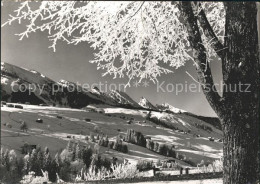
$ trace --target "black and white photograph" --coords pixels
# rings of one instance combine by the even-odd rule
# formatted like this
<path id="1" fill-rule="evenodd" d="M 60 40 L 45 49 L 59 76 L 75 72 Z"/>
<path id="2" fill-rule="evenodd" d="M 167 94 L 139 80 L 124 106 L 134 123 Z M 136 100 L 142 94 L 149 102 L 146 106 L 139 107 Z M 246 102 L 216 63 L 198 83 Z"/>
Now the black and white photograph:
<path id="1" fill-rule="evenodd" d="M 260 174 L 260 136 L 260 3 L 256 1 L 101 1 L 1 0 L 1 117 L 0 184 L 116 184 L 120 183 L 147 184 L 259 184 Z"/>

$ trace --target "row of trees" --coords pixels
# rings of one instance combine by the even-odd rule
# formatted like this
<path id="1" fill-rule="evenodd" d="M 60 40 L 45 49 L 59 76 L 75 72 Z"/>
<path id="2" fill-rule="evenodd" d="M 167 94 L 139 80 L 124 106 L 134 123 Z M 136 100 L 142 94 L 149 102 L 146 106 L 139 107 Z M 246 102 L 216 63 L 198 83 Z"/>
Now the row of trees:
<path id="1" fill-rule="evenodd" d="M 146 139 L 143 134 L 132 129 L 128 129 L 124 140 L 127 142 L 141 146 L 158 153 L 165 156 L 176 158 L 176 153 L 174 149 L 174 146 L 171 147 L 165 144 L 160 144 L 157 142 L 153 141 L 150 139 Z"/>
<path id="2" fill-rule="evenodd" d="M 126 144 L 125 143 L 124 145 L 122 140 L 119 136 L 115 139 L 117 140 L 114 142 L 110 141 L 108 145 L 110 149 L 113 149 L 124 153 L 128 153 L 128 148 Z"/>
<path id="3" fill-rule="evenodd" d="M 130 143 L 138 145 L 144 147 L 146 146 L 146 140 L 142 133 L 140 132 L 138 132 L 132 129 L 127 129 L 127 133 L 125 137 L 125 141 Z"/>
<path id="4" fill-rule="evenodd" d="M 57 153 L 54 157 L 52 157 L 47 146 L 43 151 L 40 146 L 33 150 L 22 158 L 18 158 L 14 150 L 5 150 L 1 149 L 0 179 L 2 182 L 17 183 L 21 180 L 23 176 L 27 174 L 31 171 L 35 172 L 35 176 L 42 176 L 42 170 L 48 172 L 50 181 L 55 182 L 57 179 L 57 174 L 63 181 L 72 181 L 81 170 L 81 169 L 86 170 L 91 167 L 95 167 L 96 172 L 103 167 L 109 170 L 111 163 L 109 159 L 103 158 L 93 150 L 90 146 L 82 147 L 77 143 L 69 141 L 65 149 L 61 153 Z"/>
<path id="5" fill-rule="evenodd" d="M 150 139 L 146 139 L 146 148 L 155 152 L 159 153 L 160 155 L 164 155 L 164 156 L 176 158 L 176 153 L 174 149 L 174 146 L 171 146 L 171 147 L 165 144 L 160 144 L 157 142 L 155 142 Z"/>
<path id="6" fill-rule="evenodd" d="M 126 144 L 123 144 L 123 143 L 122 139 L 118 135 L 115 142 L 113 141 L 109 141 L 107 134 L 105 137 L 103 135 L 97 134 L 96 139 L 95 136 L 92 134 L 90 134 L 90 138 L 89 139 L 87 135 L 86 138 L 87 142 L 89 140 L 93 142 L 98 142 L 96 143 L 100 146 L 107 147 L 114 150 L 125 153 L 128 153 L 128 148 Z"/>

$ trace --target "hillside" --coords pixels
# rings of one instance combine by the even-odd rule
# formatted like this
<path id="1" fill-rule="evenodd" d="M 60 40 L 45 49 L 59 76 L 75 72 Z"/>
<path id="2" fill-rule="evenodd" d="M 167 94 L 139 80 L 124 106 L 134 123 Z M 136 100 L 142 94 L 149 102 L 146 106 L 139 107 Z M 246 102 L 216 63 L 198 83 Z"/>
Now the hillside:
<path id="1" fill-rule="evenodd" d="M 14 149 L 21 154 L 21 146 L 25 143 L 39 145 L 44 148 L 48 146 L 52 153 L 54 154 L 64 148 L 69 140 L 78 141 L 82 144 L 86 144 L 85 135 L 97 134 L 95 126 L 98 126 L 99 131 L 108 136 L 110 140 L 114 140 L 119 135 L 125 136 L 127 129 L 133 129 L 142 132 L 145 136 L 149 136 L 152 140 L 169 145 L 174 145 L 178 153 L 184 155 L 188 159 L 197 164 L 202 160 L 210 162 L 221 157 L 222 153 L 222 142 L 210 142 L 207 137 L 210 136 L 217 140 L 222 137 L 221 132 L 212 126 L 212 131 L 210 132 L 195 126 L 196 123 L 203 124 L 209 126 L 206 122 L 184 114 L 175 115 L 166 113 L 153 112 L 151 117 L 156 117 L 164 120 L 168 119 L 168 122 L 172 124 L 181 131 L 179 131 L 159 125 L 157 125 L 151 121 L 146 120 L 148 110 L 139 110 L 109 107 L 105 108 L 98 108 L 90 105 L 86 110 L 52 107 L 46 107 L 31 105 L 23 105 L 24 109 L 11 108 L 4 106 L 1 112 L 1 136 L 3 148 Z M 109 158 L 116 157 L 120 160 L 127 159 L 132 162 L 136 162 L 140 159 L 156 160 L 161 159 L 165 159 L 166 157 L 142 147 L 127 143 L 129 151 L 127 154 L 103 147 L 101 147 L 101 154 Z M 22 132 L 19 128 L 21 119 L 27 123 L 29 128 L 28 132 Z M 43 123 L 38 123 L 34 121 L 38 118 L 42 118 Z M 181 165 L 190 165 L 183 161 L 177 160 Z M 13 127 L 9 128 L 3 124 L 8 123 Z M 129 119 L 133 119 L 133 123 L 129 124 L 127 123 Z M 91 119 L 90 122 L 85 121 L 85 118 Z M 58 114 L 63 119 L 57 119 Z M 195 137 L 198 133 L 201 137 Z"/>
<path id="2" fill-rule="evenodd" d="M 222 141 L 217 141 L 223 138 L 219 123 L 215 118 L 204 117 L 195 115 L 173 106 L 167 103 L 155 106 L 144 97 L 138 103 L 125 93 L 120 91 L 101 92 L 96 86 L 90 89 L 84 89 L 73 82 L 62 80 L 56 82 L 50 79 L 41 73 L 36 71 L 22 68 L 6 63 L 1 62 L 1 87 L 2 101 L 9 103 L 22 105 L 24 109 L 19 109 L 3 105 L 1 110 L 1 133 L 2 147 L 10 149 L 15 149 L 21 156 L 21 147 L 26 143 L 50 148 L 52 155 L 64 149 L 69 140 L 79 142 L 82 146 L 90 145 L 94 147 L 95 143 L 85 140 L 86 136 L 101 134 L 107 135 L 110 141 L 115 141 L 117 136 L 125 137 L 128 130 L 132 129 L 143 134 L 148 139 L 174 148 L 176 153 L 182 157 L 174 158 L 179 164 L 184 166 L 195 165 L 203 161 L 209 163 L 216 159 L 220 158 L 222 154 Z M 132 162 L 146 159 L 155 161 L 159 160 L 170 159 L 156 152 L 149 150 L 145 147 L 138 146 L 134 144 L 126 143 L 128 147 L 128 153 L 124 153 L 116 151 L 107 147 L 100 147 L 101 154 L 105 157 L 112 158 L 116 156 L 120 162 L 126 159 Z M 21 121 L 25 121 L 29 128 L 27 132 L 20 131 Z M 18 92 L 17 88 L 19 85 L 25 88 L 22 92 Z M 35 122 L 38 118 L 43 119 L 42 123 Z M 29 91 L 32 87 L 34 87 L 33 91 Z M 74 88 L 78 90 L 71 90 Z"/>

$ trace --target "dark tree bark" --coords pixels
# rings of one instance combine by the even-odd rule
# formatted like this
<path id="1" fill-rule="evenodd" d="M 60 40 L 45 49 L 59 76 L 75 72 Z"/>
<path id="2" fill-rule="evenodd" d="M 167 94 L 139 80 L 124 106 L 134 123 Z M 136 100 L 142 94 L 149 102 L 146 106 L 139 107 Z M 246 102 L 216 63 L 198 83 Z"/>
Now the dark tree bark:
<path id="1" fill-rule="evenodd" d="M 199 22 L 206 36 L 215 39 L 213 47 L 215 49 L 221 47 L 220 43 L 215 36 L 213 30 L 208 23 L 204 12 L 200 12 L 196 17 L 193 12 L 194 6 L 189 2 L 181 2 L 180 7 L 190 38 L 191 45 L 195 54 L 194 55 L 197 65 L 198 76 L 199 80 L 202 84 L 203 91 L 211 106 L 215 111 L 221 120 L 224 136 L 224 177 L 223 175 L 224 184 L 256 184 L 257 180 L 258 161 L 259 137 L 259 93 L 260 87 L 258 41 L 257 22 L 257 10 L 255 2 L 229 2 L 225 3 L 226 17 L 225 36 L 224 50 L 218 53 L 222 61 L 223 77 L 225 88 L 222 98 L 214 91 L 214 84 L 209 65 L 206 61 L 205 49 L 201 41 L 201 37 L 197 23 Z M 209 91 L 204 88 L 204 85 L 210 86 L 213 90 Z"/>
<path id="2" fill-rule="evenodd" d="M 225 70 L 223 78 L 226 85 L 233 87 L 241 83 L 247 85 L 242 87 L 242 92 L 225 92 L 223 96 L 225 100 L 225 109 L 228 109 L 228 114 L 224 113 L 219 113 L 222 115 L 224 136 L 224 163 L 225 167 L 224 172 L 224 183 L 235 183 L 239 184 L 246 183 L 256 183 L 258 162 L 258 154 L 259 114 L 259 66 L 258 43 L 257 20 L 257 10 L 255 2 L 246 3 L 240 2 L 234 3 L 225 3 L 226 13 L 226 26 L 225 31 L 226 37 L 224 46 L 228 48 L 223 62 L 224 70 Z M 250 86 L 245 92 L 244 90 L 249 84 Z"/>

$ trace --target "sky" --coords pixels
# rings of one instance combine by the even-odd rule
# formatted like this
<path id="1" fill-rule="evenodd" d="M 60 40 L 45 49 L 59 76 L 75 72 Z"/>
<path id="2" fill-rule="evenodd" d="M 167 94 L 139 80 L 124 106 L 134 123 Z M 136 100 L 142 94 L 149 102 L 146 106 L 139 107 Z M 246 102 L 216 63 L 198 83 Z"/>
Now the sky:
<path id="1" fill-rule="evenodd" d="M 94 55 L 94 50 L 90 47 L 88 43 L 82 43 L 78 45 L 69 45 L 59 41 L 55 52 L 50 48 L 48 48 L 51 44 L 48 39 L 48 34 L 45 32 L 37 32 L 30 35 L 29 37 L 19 42 L 19 37 L 14 35 L 26 29 L 24 24 L 15 23 L 10 26 L 3 27 L 1 31 L 1 61 L 16 65 L 22 67 L 35 70 L 56 81 L 62 79 L 82 84 L 86 83 L 90 84 L 99 83 L 105 84 L 109 87 L 112 83 L 116 85 L 129 82 L 127 78 L 119 79 L 113 79 L 113 76 L 101 77 L 104 71 L 98 70 L 96 64 L 91 64 L 89 61 L 93 59 Z M 176 70 L 171 74 L 163 75 L 158 78 L 159 83 L 154 83 L 151 81 L 147 80 L 149 86 L 145 86 L 142 82 L 137 88 L 132 83 L 136 81 L 131 81 L 131 87 L 126 87 L 125 92 L 137 102 L 142 96 L 146 98 L 153 104 L 161 104 L 166 102 L 176 107 L 199 115 L 210 116 L 216 116 L 199 87 L 195 90 L 188 90 L 177 93 L 172 87 L 178 84 L 182 84 L 184 88 L 192 84 L 198 85 L 193 78 L 188 75 L 187 72 L 193 76 L 196 80 L 196 72 L 195 67 L 191 61 L 186 63 L 186 65 Z M 10 13 L 12 14 L 19 4 L 16 2 L 9 1 L 4 3 L 1 10 L 1 23 L 6 21 Z M 215 82 L 220 83 L 222 78 L 221 69 L 221 63 L 217 60 L 210 63 Z M 103 85 L 102 90 L 105 89 Z"/>

